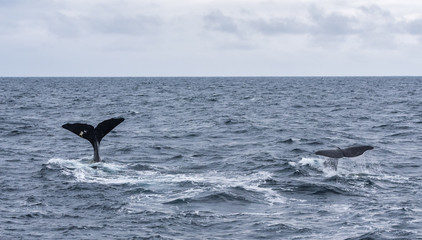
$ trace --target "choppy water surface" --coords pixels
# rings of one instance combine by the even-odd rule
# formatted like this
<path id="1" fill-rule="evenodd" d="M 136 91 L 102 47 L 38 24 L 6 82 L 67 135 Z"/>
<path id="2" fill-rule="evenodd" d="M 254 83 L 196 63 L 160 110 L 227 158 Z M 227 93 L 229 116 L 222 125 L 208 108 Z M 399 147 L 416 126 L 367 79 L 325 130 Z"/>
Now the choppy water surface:
<path id="1" fill-rule="evenodd" d="M 422 239 L 422 146 L 422 78 L 366 78 L 310 78 L 4 78 L 0 80 L 0 154 L 0 239 L 329 239 Z M 125 121 L 102 140 L 101 155 L 104 162 L 92 163 L 92 148 L 89 142 L 62 128 L 66 122 L 85 122 L 93 125 L 112 117 L 125 117 Z M 314 154 L 316 150 L 351 146 L 357 144 L 373 145 L 375 149 L 356 158 L 341 159 L 337 172 L 323 167 L 324 158 Z"/>

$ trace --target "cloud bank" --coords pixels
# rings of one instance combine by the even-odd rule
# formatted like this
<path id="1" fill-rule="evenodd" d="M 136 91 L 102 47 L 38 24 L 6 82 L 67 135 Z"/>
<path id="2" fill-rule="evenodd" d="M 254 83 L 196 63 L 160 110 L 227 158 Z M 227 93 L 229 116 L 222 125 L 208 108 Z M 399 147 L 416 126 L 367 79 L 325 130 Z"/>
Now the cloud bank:
<path id="1" fill-rule="evenodd" d="M 0 76 L 37 76 L 41 75 L 90 76 L 127 76 L 266 75 L 421 75 L 419 55 L 421 50 L 422 22 L 422 4 L 399 1 L 321 1 L 317 2 L 309 1 L 230 1 L 214 0 L 200 2 L 184 0 L 173 2 L 162 0 L 153 1 L 117 0 L 92 1 L 16 0 L 12 1 L 2 0 L 0 4 L 0 47 L 4 57 L 0 61 Z"/>

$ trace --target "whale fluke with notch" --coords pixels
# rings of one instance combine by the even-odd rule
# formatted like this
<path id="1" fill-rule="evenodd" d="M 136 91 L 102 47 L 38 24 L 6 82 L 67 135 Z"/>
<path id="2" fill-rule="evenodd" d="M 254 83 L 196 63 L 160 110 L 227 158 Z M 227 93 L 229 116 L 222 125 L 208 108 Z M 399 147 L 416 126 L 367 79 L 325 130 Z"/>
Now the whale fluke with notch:
<path id="1" fill-rule="evenodd" d="M 62 127 L 89 141 L 92 145 L 94 149 L 94 157 L 93 162 L 99 162 L 101 161 L 99 153 L 99 148 L 101 140 L 105 136 L 113 129 L 122 122 L 124 121 L 124 118 L 111 118 L 100 123 L 94 128 L 92 125 L 80 123 L 68 123 L 63 125 Z"/>
<path id="2" fill-rule="evenodd" d="M 334 168 L 332 169 L 337 170 L 338 160 L 339 158 L 348 157 L 356 157 L 362 155 L 365 151 L 374 149 L 374 147 L 367 145 L 363 145 L 365 146 L 356 146 L 343 149 L 337 148 L 338 149 L 328 150 L 321 150 L 314 153 L 317 155 L 325 156 L 333 159 L 328 160 L 324 162 L 324 166 Z"/>

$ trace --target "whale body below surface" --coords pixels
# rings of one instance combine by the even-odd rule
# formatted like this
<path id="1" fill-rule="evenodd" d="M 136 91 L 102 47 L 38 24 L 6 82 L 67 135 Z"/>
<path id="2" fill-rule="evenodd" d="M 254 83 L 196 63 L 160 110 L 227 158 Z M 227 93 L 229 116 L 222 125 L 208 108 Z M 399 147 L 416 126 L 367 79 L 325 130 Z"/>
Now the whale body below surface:
<path id="1" fill-rule="evenodd" d="M 341 149 L 339 148 L 331 150 L 321 150 L 314 153 L 317 155 L 325 156 L 333 159 L 327 160 L 324 162 L 324 166 L 334 168 L 332 169 L 337 170 L 338 160 L 339 158 L 348 157 L 356 157 L 362 155 L 365 151 L 374 149 L 374 147 L 367 145 L 363 145 L 365 146 L 358 146 Z"/>
<path id="2" fill-rule="evenodd" d="M 102 138 L 106 135 L 119 124 L 124 121 L 124 118 L 112 118 L 99 123 L 95 129 L 92 125 L 80 123 L 68 123 L 63 125 L 62 127 L 89 141 L 92 145 L 94 149 L 94 157 L 93 162 L 99 162 L 101 161 L 99 153 L 99 148 Z"/>

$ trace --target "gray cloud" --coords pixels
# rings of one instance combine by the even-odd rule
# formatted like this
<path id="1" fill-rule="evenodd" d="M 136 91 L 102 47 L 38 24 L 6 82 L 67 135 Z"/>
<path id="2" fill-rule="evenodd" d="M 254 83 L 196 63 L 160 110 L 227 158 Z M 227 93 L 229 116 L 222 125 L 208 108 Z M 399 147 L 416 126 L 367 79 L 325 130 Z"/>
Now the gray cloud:
<path id="1" fill-rule="evenodd" d="M 359 7 L 360 10 L 364 13 L 368 15 L 378 16 L 379 17 L 386 19 L 392 19 L 394 18 L 390 11 L 385 10 L 378 6 L 379 5 L 372 5 Z"/>
<path id="2" fill-rule="evenodd" d="M 252 28 L 264 34 L 272 35 L 277 34 L 303 34 L 309 32 L 311 28 L 308 24 L 302 22 L 295 19 L 289 18 L 273 18 L 269 19 L 257 19 L 250 22 Z"/>
<path id="3" fill-rule="evenodd" d="M 422 19 L 420 18 L 418 19 L 416 19 L 409 22 L 404 23 L 404 27 L 405 31 L 409 33 L 409 34 L 416 35 L 422 35 Z"/>
<path id="4" fill-rule="evenodd" d="M 34 4 L 36 1 L 26 0 L 0 0 L 0 8 L 15 7 L 13 6 L 21 5 L 26 4 L 24 5 L 30 4 L 30 5 Z M 39 0 L 42 1 L 44 0 Z"/>
<path id="5" fill-rule="evenodd" d="M 326 14 L 321 10 L 314 7 L 309 8 L 309 15 L 310 13 L 312 23 L 311 32 L 315 34 L 330 35 L 346 35 L 353 34 L 359 31 L 356 27 L 358 21 L 355 17 L 351 17 L 343 15 L 339 13 L 335 13 Z"/>
<path id="6" fill-rule="evenodd" d="M 270 35 L 277 34 L 300 34 L 336 36 L 356 34 L 360 32 L 360 23 L 359 19 L 353 16 L 349 16 L 336 12 L 326 14 L 322 9 L 311 6 L 303 15 L 296 18 L 282 18 L 276 17 L 265 19 L 256 19 L 251 22 L 251 27 L 261 33 Z"/>
<path id="7" fill-rule="evenodd" d="M 110 16 L 106 18 L 90 18 L 86 19 L 88 24 L 94 32 L 99 32 L 105 34 L 111 34 L 134 35 L 141 35 L 155 30 L 159 25 L 160 21 L 156 18 L 147 16 L 139 15 L 131 17 L 127 16 L 115 15 L 117 16 Z"/>
<path id="8" fill-rule="evenodd" d="M 207 28 L 216 31 L 233 33 L 245 40 L 251 40 L 260 36 L 271 38 L 283 38 L 283 35 L 289 35 L 308 36 L 309 42 L 322 46 L 335 47 L 336 42 L 339 46 L 347 44 L 356 48 L 358 45 L 365 48 L 391 48 L 402 43 L 399 40 L 401 34 L 422 35 L 422 18 L 406 22 L 399 17 L 395 17 L 391 12 L 376 5 L 360 6 L 342 11 L 342 9 L 329 11 L 310 5 L 303 11 L 295 16 L 271 15 L 266 16 L 262 15 L 244 15 L 238 14 L 232 17 L 219 11 L 215 11 L 208 15 L 204 18 Z"/>
<path id="9" fill-rule="evenodd" d="M 76 38 L 81 36 L 81 35 L 85 30 L 81 21 L 81 20 L 76 17 L 70 17 L 60 13 L 52 13 L 48 16 L 45 16 L 43 25 L 47 28 L 50 33 L 56 36 L 62 37 L 65 38 Z"/>
<path id="10" fill-rule="evenodd" d="M 0 34 L 7 33 L 11 31 L 15 34 L 25 34 L 29 31 L 37 30 L 42 34 L 49 34 L 55 36 L 67 38 L 75 38 L 99 34 L 108 35 L 122 35 L 135 36 L 153 33 L 161 24 L 159 17 L 143 13 L 141 8 L 131 11 L 130 14 L 121 10 L 116 10 L 108 6 L 92 3 L 92 6 L 84 8 L 81 7 L 75 8 L 68 2 L 54 2 L 41 0 L 38 2 L 26 0 L 18 0 L 17 3 L 8 3 L 11 1 L 0 0 Z"/>
<path id="11" fill-rule="evenodd" d="M 326 14 L 321 10 L 311 7 L 307 14 L 310 15 L 309 20 L 289 18 L 274 18 L 266 20 L 255 21 L 254 27 L 263 33 L 268 34 L 310 34 L 333 35 L 346 35 L 356 33 L 355 25 L 357 21 L 355 18 L 335 13 L 330 14 Z"/>
<path id="12" fill-rule="evenodd" d="M 234 19 L 233 18 L 223 14 L 221 11 L 216 10 L 208 14 L 203 18 L 205 25 L 206 28 L 216 31 L 219 31 L 229 33 L 237 33 L 238 31 L 238 27 Z"/>

